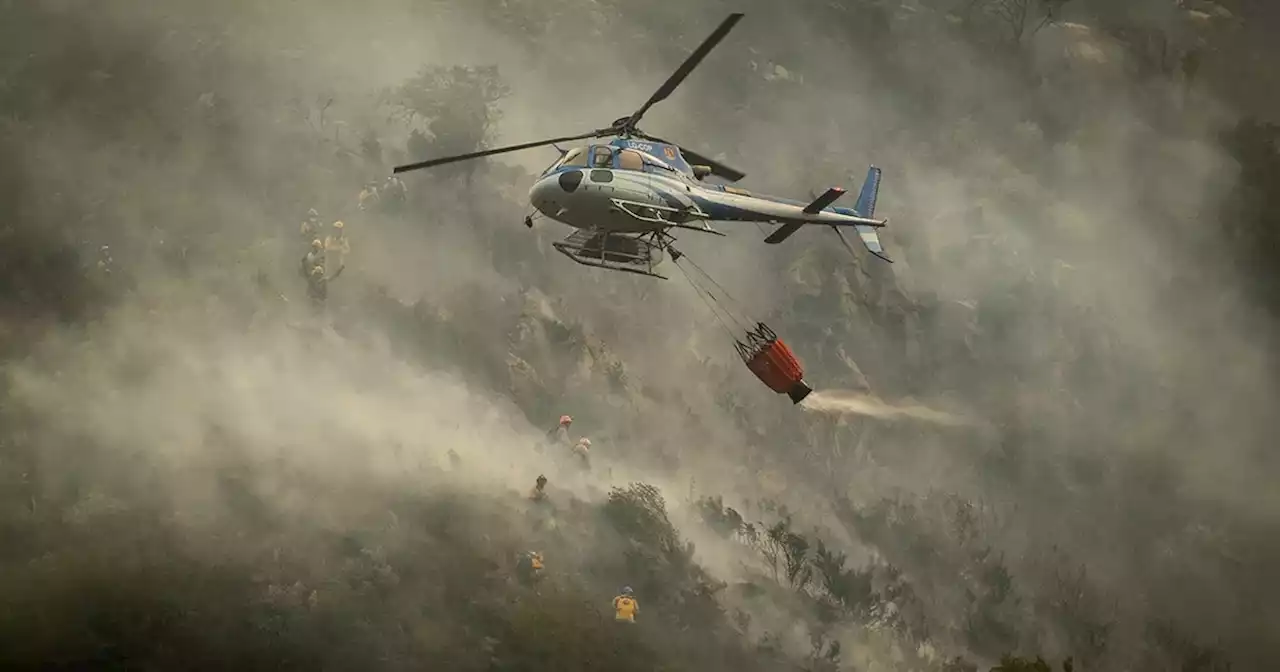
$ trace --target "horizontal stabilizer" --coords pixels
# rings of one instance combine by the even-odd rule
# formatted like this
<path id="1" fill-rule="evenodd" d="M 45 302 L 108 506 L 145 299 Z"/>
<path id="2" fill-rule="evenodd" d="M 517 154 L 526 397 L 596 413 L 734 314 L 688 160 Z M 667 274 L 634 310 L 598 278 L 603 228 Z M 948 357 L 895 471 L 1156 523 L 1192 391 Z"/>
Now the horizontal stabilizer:
<path id="1" fill-rule="evenodd" d="M 864 245 L 871 254 L 887 262 L 892 263 L 892 259 L 887 256 L 875 228 L 860 225 L 856 225 L 855 227 Z"/>
<path id="2" fill-rule="evenodd" d="M 764 241 L 769 244 L 776 244 L 780 243 L 798 231 L 805 224 L 802 220 L 797 222 L 791 222 L 784 225 L 772 232 Z"/>
<path id="3" fill-rule="evenodd" d="M 846 193 L 846 190 L 838 187 L 831 187 L 802 210 L 806 214 L 816 214 L 820 212 Z"/>
<path id="4" fill-rule="evenodd" d="M 819 213 L 845 194 L 847 190 L 837 187 L 832 187 L 815 199 L 802 210 L 803 214 L 814 215 Z M 794 221 L 786 224 L 776 230 L 764 240 L 769 244 L 777 244 L 782 242 L 798 231 L 798 230 L 808 222 L 800 221 Z"/>

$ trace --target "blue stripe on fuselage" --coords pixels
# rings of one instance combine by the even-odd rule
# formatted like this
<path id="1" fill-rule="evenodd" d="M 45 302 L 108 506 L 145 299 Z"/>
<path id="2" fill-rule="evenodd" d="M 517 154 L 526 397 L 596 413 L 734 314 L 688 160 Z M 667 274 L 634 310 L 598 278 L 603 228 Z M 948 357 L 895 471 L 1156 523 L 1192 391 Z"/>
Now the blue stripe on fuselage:
<path id="1" fill-rule="evenodd" d="M 746 218 L 757 219 L 758 215 L 749 210 L 716 202 L 701 196 L 695 192 L 688 195 L 710 219 L 715 220 L 729 221 Z"/>
<path id="2" fill-rule="evenodd" d="M 684 158 L 678 147 L 669 144 L 640 140 L 617 138 L 607 144 L 619 149 L 634 149 L 663 161 L 676 170 L 687 175 L 692 174 L 692 168 Z"/>

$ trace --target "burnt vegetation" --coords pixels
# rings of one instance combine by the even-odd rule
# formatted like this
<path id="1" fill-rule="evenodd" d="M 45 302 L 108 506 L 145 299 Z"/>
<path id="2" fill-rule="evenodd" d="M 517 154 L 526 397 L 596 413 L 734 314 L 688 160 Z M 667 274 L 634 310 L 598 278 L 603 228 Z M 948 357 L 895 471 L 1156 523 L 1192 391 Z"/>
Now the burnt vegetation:
<path id="1" fill-rule="evenodd" d="M 1002 670 L 1174 669 L 1209 672 L 1275 659 L 1274 605 L 1242 613 L 1221 604 L 1275 597 L 1275 523 L 1185 500 L 1156 451 L 1072 452 L 1079 445 L 1175 447 L 1187 440 L 1178 422 L 1090 426 L 1088 413 L 1121 406 L 1138 418 L 1180 417 L 1192 402 L 1154 400 L 1108 364 L 1115 353 L 1076 324 L 1089 308 L 1038 305 L 1032 280 L 1009 281 L 957 322 L 955 304 L 878 281 L 820 248 L 798 252 L 794 267 L 775 270 L 806 286 L 779 314 L 791 341 L 831 377 L 851 386 L 865 374 L 892 391 L 969 390 L 998 420 L 998 436 L 951 439 L 992 499 L 1025 503 L 1044 517 L 985 500 L 983 493 L 934 491 L 856 500 L 837 481 L 869 465 L 906 469 L 912 453 L 880 454 L 863 443 L 926 440 L 919 434 L 794 419 L 752 409 L 717 362 L 701 362 L 720 414 L 754 443 L 740 458 L 750 472 L 785 471 L 789 483 L 821 483 L 830 515 L 790 510 L 767 497 L 679 496 L 640 482 L 582 498 L 559 492 L 539 510 L 515 492 L 456 489 L 441 468 L 417 465 L 428 488 L 406 492 L 255 462 L 214 423 L 192 432 L 220 458 L 201 475 L 217 513 L 193 520 L 164 494 L 188 474 L 143 450 L 123 454 L 106 437 L 65 428 L 5 385 L 0 412 L 0 655 L 6 669 L 547 670 Z M 222 301 L 222 321 L 240 326 L 299 300 L 295 222 L 312 206 L 331 219 L 355 215 L 354 192 L 400 160 L 469 151 L 491 142 L 513 89 L 503 72 L 491 65 L 431 63 L 394 87 L 343 96 L 269 73 L 270 59 L 225 37 L 275 17 L 260 4 L 176 2 L 170 16 L 148 15 L 142 2 L 0 2 L 0 352 L 10 373 L 20 366 L 57 379 L 65 368 L 46 342 L 55 336 L 94 334 L 114 308 L 135 302 L 160 315 L 193 302 L 190 286 Z M 388 236 L 421 228 L 423 219 L 468 223 L 447 242 L 496 270 L 511 287 L 462 286 L 447 297 L 405 298 L 389 279 L 352 269 L 333 304 L 345 323 L 376 325 L 404 365 L 451 371 L 508 400 L 537 427 L 569 407 L 584 424 L 634 410 L 639 420 L 610 430 L 641 468 L 675 470 L 707 431 L 674 393 L 630 370 L 607 342 L 636 312 L 611 313 L 589 326 L 530 307 L 530 297 L 573 289 L 549 269 L 546 240 L 519 237 L 526 171 L 483 160 L 413 180 L 406 203 L 380 220 Z M 892 3 L 850 0 L 785 10 L 811 14 L 825 38 L 845 41 L 877 67 L 872 82 L 904 110 L 937 126 L 927 87 L 878 49 L 898 38 L 911 45 L 943 33 L 1012 76 L 1014 94 L 1048 143 L 1071 135 L 1074 112 L 1038 95 L 1079 81 L 1030 57 L 1068 10 L 1132 59 L 1130 77 L 1210 90 L 1231 66 L 1211 34 L 1198 41 L 1081 0 L 975 0 L 904 17 Z M 1216 138 L 1239 172 L 1231 191 L 1200 225 L 1230 242 L 1226 252 L 1254 304 L 1280 316 L 1280 126 L 1245 114 Z M 643 12 L 622 2 L 469 3 L 486 24 L 527 48 L 591 27 L 651 60 L 678 60 L 689 40 L 673 27 L 720 15 L 722 2 Z M 705 85 L 708 146 L 739 121 L 783 115 L 769 103 L 745 99 L 747 88 L 803 86 L 769 66 L 793 56 L 782 46 L 725 55 L 751 63 Z M 1126 546 L 1095 571 L 1069 535 L 1049 540 L 1019 531 L 1057 522 L 1082 534 L 1094 523 L 1124 537 Z M 1007 354 L 1045 321 L 1061 326 L 1049 356 L 1076 366 L 1067 373 Z M 928 150 L 943 166 L 978 143 L 1021 152 L 1013 123 Z M 545 580 L 534 589 L 513 580 L 516 556 L 528 548 L 553 549 Z M 635 628 L 614 624 L 609 600 L 622 584 L 635 588 L 642 610 Z M 1053 387 L 1053 417 L 1015 407 L 1012 397 Z M 283 491 L 306 493 L 325 522 L 280 510 Z M 1152 102 L 1137 83 L 1128 94 L 1158 111 L 1153 125 L 1176 128 L 1183 112 Z M 1082 492 L 1098 492 L 1123 513 L 1114 521 L 1084 511 Z M 694 536 L 734 559 L 724 576 L 699 559 Z M 1204 603 L 1182 602 L 1176 591 L 1200 579 L 1216 581 Z M 600 284 L 601 302 L 635 303 L 639 289 Z M 1071 375 L 1106 380 L 1107 396 L 1076 393 Z M 759 26 L 786 19 L 761 1 L 745 4 Z M 120 363 L 121 381 L 145 380 L 154 364 Z M 653 432 L 659 424 L 682 425 L 684 444 Z M 1079 431 L 1065 444 L 1051 429 L 1070 425 Z M 1016 560 L 998 540 L 1021 539 Z M 1232 99 L 1244 111 L 1263 102 Z M 958 253 L 979 256 L 984 241 Z"/>

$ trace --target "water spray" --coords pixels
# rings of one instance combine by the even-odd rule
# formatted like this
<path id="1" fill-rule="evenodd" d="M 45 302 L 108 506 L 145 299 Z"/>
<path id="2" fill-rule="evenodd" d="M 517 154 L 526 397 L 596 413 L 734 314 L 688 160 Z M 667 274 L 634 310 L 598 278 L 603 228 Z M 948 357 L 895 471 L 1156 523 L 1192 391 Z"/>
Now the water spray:
<path id="1" fill-rule="evenodd" d="M 807 411 L 832 415 L 856 415 L 887 420 L 908 419 L 948 426 L 974 426 L 975 422 L 962 416 L 935 409 L 915 402 L 901 403 L 893 403 L 887 402 L 870 393 L 850 390 L 819 390 L 811 393 L 799 405 Z"/>

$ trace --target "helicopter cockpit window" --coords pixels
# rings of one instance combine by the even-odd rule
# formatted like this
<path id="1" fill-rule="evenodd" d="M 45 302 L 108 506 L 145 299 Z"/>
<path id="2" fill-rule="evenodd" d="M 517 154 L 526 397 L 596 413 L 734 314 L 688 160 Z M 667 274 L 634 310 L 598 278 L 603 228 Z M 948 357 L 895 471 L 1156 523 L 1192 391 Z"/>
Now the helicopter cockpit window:
<path id="1" fill-rule="evenodd" d="M 577 147 L 568 150 L 560 166 L 575 167 L 586 167 L 585 158 L 583 148 Z"/>
<path id="2" fill-rule="evenodd" d="M 608 168 L 612 167 L 612 163 L 613 149 L 607 146 L 596 146 L 593 150 L 591 167 L 596 168 Z"/>
<path id="3" fill-rule="evenodd" d="M 643 170 L 643 159 L 639 153 L 633 150 L 624 150 L 619 151 L 619 161 L 618 168 L 625 170 L 634 170 L 639 171 Z"/>

